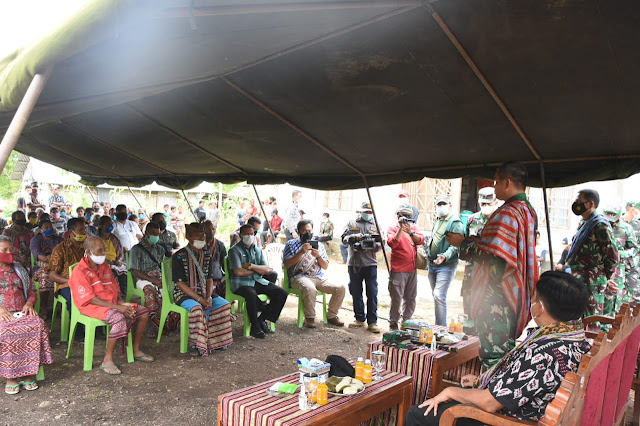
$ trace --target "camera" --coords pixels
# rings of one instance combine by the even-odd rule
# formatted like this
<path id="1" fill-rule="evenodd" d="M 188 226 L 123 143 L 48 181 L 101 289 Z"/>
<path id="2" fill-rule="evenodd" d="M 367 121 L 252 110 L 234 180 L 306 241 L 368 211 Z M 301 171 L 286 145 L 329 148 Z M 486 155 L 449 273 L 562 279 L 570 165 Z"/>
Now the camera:
<path id="1" fill-rule="evenodd" d="M 415 222 L 412 219 L 405 216 L 400 216 L 398 220 L 399 223 L 402 224 L 410 224 Z"/>
<path id="2" fill-rule="evenodd" d="M 363 234 L 360 240 L 352 244 L 353 249 L 357 251 L 375 250 L 376 246 L 376 242 L 381 242 L 381 238 L 380 235 Z"/>

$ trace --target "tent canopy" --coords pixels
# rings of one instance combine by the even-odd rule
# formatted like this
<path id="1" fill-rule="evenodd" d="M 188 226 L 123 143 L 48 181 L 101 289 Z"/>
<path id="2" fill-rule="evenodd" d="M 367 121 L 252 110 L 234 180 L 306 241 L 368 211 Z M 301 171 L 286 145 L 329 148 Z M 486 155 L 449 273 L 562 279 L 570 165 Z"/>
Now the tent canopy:
<path id="1" fill-rule="evenodd" d="M 319 189 L 362 188 L 364 177 L 371 186 L 436 177 L 492 177 L 496 164 L 516 159 L 529 165 L 532 185 L 540 185 L 540 158 L 544 164 L 548 186 L 562 186 L 585 181 L 623 178 L 640 171 L 640 96 L 640 54 L 640 2 L 629 0 L 616 2 L 532 0 L 509 2 L 492 0 L 388 1 L 268 1 L 178 0 L 133 1 L 95 0 L 46 38 L 0 61 L 0 132 L 4 133 L 33 75 L 55 63 L 54 70 L 15 149 L 81 175 L 85 183 L 141 186 L 153 182 L 176 188 L 192 188 L 204 180 L 261 184 L 286 182 Z M 477 66 L 531 144 L 527 144 L 436 19 L 441 19 Z"/>

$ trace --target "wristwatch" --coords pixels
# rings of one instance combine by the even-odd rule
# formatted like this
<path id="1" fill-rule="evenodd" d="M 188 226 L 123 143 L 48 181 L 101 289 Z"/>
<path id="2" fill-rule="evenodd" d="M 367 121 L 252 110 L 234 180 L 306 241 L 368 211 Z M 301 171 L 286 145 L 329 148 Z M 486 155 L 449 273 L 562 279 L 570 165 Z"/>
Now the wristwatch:
<path id="1" fill-rule="evenodd" d="M 416 234 L 413 230 L 410 234 L 411 237 L 415 236 Z"/>
<path id="2" fill-rule="evenodd" d="M 252 270 L 252 264 L 249 263 L 248 269 L 251 270 Z"/>

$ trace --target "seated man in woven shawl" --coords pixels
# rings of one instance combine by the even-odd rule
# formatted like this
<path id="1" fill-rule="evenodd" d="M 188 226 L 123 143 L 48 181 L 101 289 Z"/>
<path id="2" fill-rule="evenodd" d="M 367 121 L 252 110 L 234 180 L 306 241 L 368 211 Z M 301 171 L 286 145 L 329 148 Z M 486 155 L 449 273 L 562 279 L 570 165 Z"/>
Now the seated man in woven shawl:
<path id="1" fill-rule="evenodd" d="M 530 298 L 538 273 L 535 249 L 535 232 L 537 228 L 537 215 L 525 195 L 527 172 L 524 164 L 512 162 L 502 165 L 496 170 L 494 186 L 497 198 L 506 202 L 490 218 L 479 237 L 466 237 L 457 233 L 450 233 L 445 237 L 450 244 L 460 248 L 460 258 L 473 263 L 473 272 L 471 285 L 472 299 L 472 316 L 476 322 L 476 327 L 480 343 L 480 357 L 486 370 L 490 368 L 510 350 L 515 347 L 515 340 L 521 335 L 530 319 Z"/>

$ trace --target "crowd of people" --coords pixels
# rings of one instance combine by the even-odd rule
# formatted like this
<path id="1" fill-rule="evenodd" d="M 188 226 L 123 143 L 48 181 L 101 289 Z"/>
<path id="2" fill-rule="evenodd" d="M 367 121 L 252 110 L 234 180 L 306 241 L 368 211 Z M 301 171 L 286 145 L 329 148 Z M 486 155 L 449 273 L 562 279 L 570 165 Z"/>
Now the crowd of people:
<path id="1" fill-rule="evenodd" d="M 389 330 L 400 330 L 416 311 L 418 262 L 424 261 L 434 299 L 436 325 L 447 325 L 447 293 L 461 259 L 466 262 L 462 287 L 464 311 L 470 319 L 465 325 L 479 337 L 484 374 L 478 378 L 465 377 L 462 384 L 475 389 L 447 390 L 410 411 L 408 424 L 433 424 L 450 403 L 471 402 L 490 411 L 502 410 L 532 420 L 538 419 L 566 371 L 575 370 L 581 355 L 589 349 L 579 319 L 589 315 L 614 315 L 624 302 L 640 302 L 640 285 L 638 281 L 640 217 L 640 202 L 626 202 L 626 209 L 613 205 L 599 210 L 599 193 L 590 189 L 580 190 L 571 211 L 582 218 L 574 238 L 566 238 L 566 246 L 554 271 L 539 275 L 545 251 L 541 249 L 538 216 L 526 196 L 527 170 L 521 163 L 505 163 L 496 170 L 494 186 L 480 189 L 478 196 L 479 211 L 470 216 L 465 224 L 454 213 L 450 196 L 442 195 L 435 198 L 435 221 L 428 237 L 415 225 L 420 212 L 409 203 L 408 192 L 400 192 L 395 223 L 384 232 L 378 229 L 371 204 L 363 201 L 340 235 L 340 246 L 346 253 L 349 286 L 330 281 L 326 273 L 330 261 L 324 244 L 335 236 L 329 213 L 323 214 L 318 236 L 300 208 L 301 191 L 295 190 L 282 218 L 275 198 L 270 197 L 261 206 L 252 200 L 237 207 L 237 228 L 230 236 L 230 249 L 215 237 L 220 217 L 216 202 L 201 201 L 193 213 L 198 220 L 188 224 L 182 209 L 167 205 L 150 216 L 142 209 L 135 213 L 122 204 L 97 203 L 74 212 L 56 188 L 49 200 L 49 214 L 38 198 L 36 182 L 29 187 L 30 193 L 21 198 L 0 239 L 0 341 L 15 341 L 20 333 L 31 336 L 22 343 L 9 346 L 12 353 L 1 353 L 0 375 L 7 378 L 6 393 L 37 389 L 34 377 L 40 365 L 52 362 L 46 326 L 35 310 L 36 290 L 32 282 L 37 281 L 42 295 L 41 315 L 46 318 L 48 306 L 46 294 L 53 291 L 65 298 L 69 312 L 73 302 L 82 314 L 102 320 L 111 326 L 107 352 L 100 368 L 107 374 L 122 374 L 112 358 L 116 342 L 135 328 L 133 347 L 136 361 L 154 362 L 141 348 L 142 334 L 159 330 L 163 283 L 162 262 L 171 257 L 171 279 L 174 283 L 173 300 L 189 312 L 189 355 L 196 357 L 209 355 L 232 344 L 231 307 L 225 297 L 229 292 L 244 297 L 253 337 L 263 339 L 274 331 L 270 324 L 278 321 L 289 293 L 277 284 L 279 274 L 268 265 L 263 248 L 283 232 L 282 260 L 291 288 L 298 290 L 304 303 L 304 327 L 316 328 L 315 300 L 318 290 L 331 295 L 326 321 L 337 328 L 345 325 L 338 315 L 348 288 L 353 301 L 354 320 L 348 326 L 378 333 L 378 252 L 386 245 L 390 250 L 388 290 L 391 298 Z M 543 370 L 554 372 L 532 391 L 530 382 L 514 376 L 529 360 L 532 350 L 547 360 Z M 144 306 L 124 302 L 129 271 L 136 287 L 144 293 Z M 516 347 L 516 343 L 533 317 L 539 327 Z M 169 331 L 177 329 L 180 316 L 171 313 L 163 327 Z M 550 350 L 563 352 L 564 357 L 547 357 Z M 39 347 L 38 354 L 28 348 Z"/>

